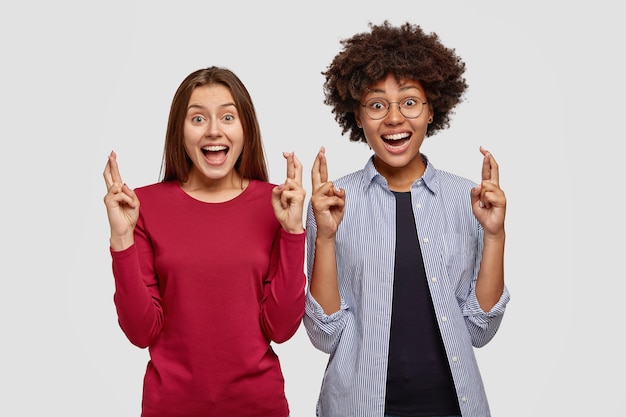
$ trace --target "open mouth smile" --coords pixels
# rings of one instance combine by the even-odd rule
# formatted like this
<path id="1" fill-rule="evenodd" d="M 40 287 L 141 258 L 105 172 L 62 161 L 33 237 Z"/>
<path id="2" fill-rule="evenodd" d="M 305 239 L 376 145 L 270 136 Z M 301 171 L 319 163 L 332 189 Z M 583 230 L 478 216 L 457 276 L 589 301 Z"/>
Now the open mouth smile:
<path id="1" fill-rule="evenodd" d="M 229 147 L 224 145 L 210 145 L 200 148 L 204 156 L 206 161 L 211 164 L 220 164 L 224 162 L 229 151 Z"/>
<path id="2" fill-rule="evenodd" d="M 388 148 L 400 148 L 408 144 L 411 138 L 411 134 L 406 132 L 402 133 L 386 135 L 380 136 Z"/>

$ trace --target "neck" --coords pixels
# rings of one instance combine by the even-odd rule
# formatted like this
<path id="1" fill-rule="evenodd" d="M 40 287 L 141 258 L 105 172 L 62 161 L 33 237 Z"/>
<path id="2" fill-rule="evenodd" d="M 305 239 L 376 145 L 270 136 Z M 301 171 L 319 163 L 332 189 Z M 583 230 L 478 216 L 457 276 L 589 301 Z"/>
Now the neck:
<path id="1" fill-rule="evenodd" d="M 222 202 L 230 200 L 241 194 L 249 183 L 249 180 L 242 177 L 233 169 L 233 175 L 229 175 L 223 178 L 213 179 L 202 176 L 198 176 L 191 174 L 186 182 L 180 184 L 183 191 L 198 200 L 205 202 Z"/>
<path id="2" fill-rule="evenodd" d="M 391 191 L 404 192 L 409 191 L 413 183 L 418 179 L 422 177 L 425 171 L 426 167 L 420 156 L 419 156 L 407 165 L 399 167 L 391 166 L 383 162 L 378 158 L 374 156 L 374 165 L 377 170 L 386 180 Z"/>

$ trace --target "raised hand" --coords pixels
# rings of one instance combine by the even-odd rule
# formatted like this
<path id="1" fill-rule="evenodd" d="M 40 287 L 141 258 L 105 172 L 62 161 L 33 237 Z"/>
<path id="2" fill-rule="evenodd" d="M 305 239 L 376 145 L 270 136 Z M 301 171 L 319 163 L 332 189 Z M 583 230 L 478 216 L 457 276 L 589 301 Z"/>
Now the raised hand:
<path id="1" fill-rule="evenodd" d="M 327 161 L 325 155 L 325 149 L 322 147 L 318 153 L 314 162 L 311 173 L 312 187 L 312 191 L 311 202 L 317 227 L 317 238 L 330 238 L 334 239 L 340 223 L 343 217 L 345 204 L 345 190 L 336 188 L 332 182 L 328 181 L 328 176 Z"/>
<path id="2" fill-rule="evenodd" d="M 284 229 L 291 233 L 301 233 L 304 231 L 303 222 L 303 209 L 306 192 L 302 186 L 302 165 L 293 152 L 289 153 L 282 152 L 286 160 L 287 168 L 287 172 L 286 179 L 284 183 L 275 187 L 272 193 L 272 203 L 276 217 Z"/>
<path id="3" fill-rule="evenodd" d="M 129 188 L 122 180 L 116 159 L 116 154 L 111 151 L 103 174 L 107 190 L 104 200 L 107 209 L 107 213 L 111 232 L 110 242 L 112 250 L 123 250 L 130 246 L 134 241 L 133 233 L 139 214 L 139 201 L 134 191 Z"/>
<path id="4" fill-rule="evenodd" d="M 480 184 L 471 190 L 471 198 L 473 213 L 482 226 L 487 235 L 495 236 L 504 234 L 504 223 L 506 208 L 506 197 L 499 185 L 499 167 L 491 153 L 482 147 L 480 147 L 480 151 L 483 155 L 482 174 L 481 172 L 482 179 Z"/>

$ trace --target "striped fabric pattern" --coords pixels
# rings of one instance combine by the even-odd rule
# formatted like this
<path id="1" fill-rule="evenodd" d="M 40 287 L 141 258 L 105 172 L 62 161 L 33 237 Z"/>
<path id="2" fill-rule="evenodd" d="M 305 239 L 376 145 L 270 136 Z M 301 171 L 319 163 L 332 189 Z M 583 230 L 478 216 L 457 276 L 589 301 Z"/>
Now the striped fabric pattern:
<path id="1" fill-rule="evenodd" d="M 387 361 L 392 304 L 395 245 L 395 198 L 383 177 L 377 173 L 370 157 L 363 169 L 333 181 L 336 186 L 346 190 L 346 208 L 337 235 L 337 257 L 341 306 L 338 312 L 328 316 L 307 290 L 306 309 L 303 321 L 310 340 L 317 349 L 329 354 L 329 361 L 323 379 L 316 412 L 318 417 L 382 417 L 384 413 Z M 428 281 L 439 326 L 452 372 L 463 417 L 489 417 L 490 413 L 485 391 L 474 353 L 474 347 L 482 347 L 495 336 L 510 297 L 506 288 L 497 304 L 488 312 L 481 311 L 475 293 L 475 285 L 483 247 L 483 230 L 471 211 L 470 189 L 477 184 L 469 180 L 437 169 L 422 155 L 427 164 L 426 172 L 410 189 L 416 224 Z M 313 262 L 316 228 L 310 203 L 307 214 L 307 274 L 310 279 Z"/>

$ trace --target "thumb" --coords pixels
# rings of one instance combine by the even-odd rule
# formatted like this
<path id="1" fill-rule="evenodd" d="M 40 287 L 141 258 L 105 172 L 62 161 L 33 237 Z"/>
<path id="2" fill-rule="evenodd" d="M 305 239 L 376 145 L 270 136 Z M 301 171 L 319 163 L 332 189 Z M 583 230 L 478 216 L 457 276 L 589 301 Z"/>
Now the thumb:
<path id="1" fill-rule="evenodd" d="M 474 205 L 480 198 L 481 190 L 482 186 L 480 185 L 478 185 L 476 186 L 470 190 L 471 204 Z"/>

